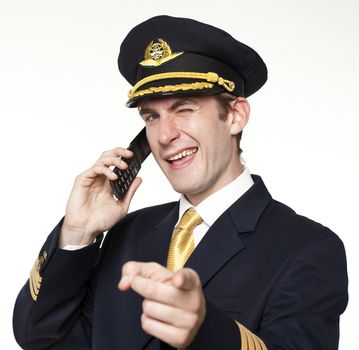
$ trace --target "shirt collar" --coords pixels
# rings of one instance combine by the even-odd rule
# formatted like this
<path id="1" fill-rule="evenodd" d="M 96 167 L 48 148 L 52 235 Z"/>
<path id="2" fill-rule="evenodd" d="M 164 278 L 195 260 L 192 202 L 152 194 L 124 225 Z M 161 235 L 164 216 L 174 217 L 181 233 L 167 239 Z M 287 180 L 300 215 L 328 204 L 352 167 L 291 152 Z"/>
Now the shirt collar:
<path id="1" fill-rule="evenodd" d="M 254 184 L 253 180 L 248 169 L 244 167 L 244 170 L 240 176 L 216 192 L 212 194 L 195 207 L 186 199 L 184 195 L 181 195 L 179 209 L 179 219 L 181 218 L 185 211 L 192 207 L 194 208 L 208 226 L 211 226 L 225 210 L 226 210 L 240 197 Z"/>

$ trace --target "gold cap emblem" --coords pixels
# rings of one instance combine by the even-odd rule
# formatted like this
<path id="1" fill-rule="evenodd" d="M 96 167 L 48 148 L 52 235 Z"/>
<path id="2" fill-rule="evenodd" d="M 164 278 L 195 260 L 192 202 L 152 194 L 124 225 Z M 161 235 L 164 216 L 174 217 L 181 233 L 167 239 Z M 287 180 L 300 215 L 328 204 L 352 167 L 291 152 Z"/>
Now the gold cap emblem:
<path id="1" fill-rule="evenodd" d="M 158 66 L 165 62 L 166 62 L 175 58 L 184 53 L 182 52 L 172 53 L 171 49 L 168 43 L 161 39 L 156 39 L 151 41 L 147 47 L 145 51 L 144 60 L 140 62 L 140 65 L 145 66 Z"/>

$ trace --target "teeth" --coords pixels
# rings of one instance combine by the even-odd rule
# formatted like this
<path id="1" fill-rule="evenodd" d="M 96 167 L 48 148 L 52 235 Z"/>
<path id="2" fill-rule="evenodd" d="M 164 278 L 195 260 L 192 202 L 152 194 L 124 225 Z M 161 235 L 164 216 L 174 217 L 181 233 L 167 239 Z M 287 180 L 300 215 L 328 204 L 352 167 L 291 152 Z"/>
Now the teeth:
<path id="1" fill-rule="evenodd" d="M 196 149 L 192 149 L 188 150 L 185 150 L 167 159 L 170 161 L 172 161 L 177 160 L 190 155 L 196 152 L 198 150 Z"/>

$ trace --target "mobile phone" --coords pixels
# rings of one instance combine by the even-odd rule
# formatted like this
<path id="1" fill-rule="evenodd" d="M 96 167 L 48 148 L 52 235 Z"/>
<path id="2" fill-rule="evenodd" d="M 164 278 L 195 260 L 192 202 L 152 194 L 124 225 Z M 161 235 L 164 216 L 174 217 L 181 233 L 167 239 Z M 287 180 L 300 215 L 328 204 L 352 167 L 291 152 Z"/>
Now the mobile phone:
<path id="1" fill-rule="evenodd" d="M 127 149 L 133 152 L 133 156 L 130 158 L 122 158 L 128 165 L 128 169 L 122 170 L 117 167 L 113 168 L 113 172 L 118 176 L 118 180 L 110 180 L 110 184 L 113 192 L 117 199 L 123 199 L 133 181 L 136 177 L 140 169 L 143 162 L 151 152 L 149 144 L 147 140 L 146 133 L 146 128 L 144 127 L 135 138 L 131 141 L 129 146 Z"/>

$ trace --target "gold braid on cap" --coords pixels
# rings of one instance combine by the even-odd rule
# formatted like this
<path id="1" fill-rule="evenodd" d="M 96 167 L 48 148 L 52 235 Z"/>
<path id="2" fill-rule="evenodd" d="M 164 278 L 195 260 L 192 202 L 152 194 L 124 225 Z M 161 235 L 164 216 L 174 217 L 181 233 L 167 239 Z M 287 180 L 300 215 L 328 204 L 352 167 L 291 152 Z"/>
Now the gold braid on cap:
<path id="1" fill-rule="evenodd" d="M 129 99 L 154 93 L 163 92 L 172 92 L 182 90 L 195 90 L 207 88 L 212 88 L 215 83 L 224 87 L 227 91 L 232 92 L 235 88 L 235 83 L 229 80 L 225 80 L 216 73 L 212 72 L 205 73 L 191 72 L 170 72 L 166 73 L 161 73 L 152 75 L 145 78 L 136 83 L 133 88 L 129 91 L 128 95 Z M 157 87 L 150 87 L 150 88 L 138 91 L 140 87 L 148 83 L 159 80 L 164 80 L 167 79 L 196 79 L 205 80 L 205 82 L 184 83 L 182 84 L 161 86 Z"/>

